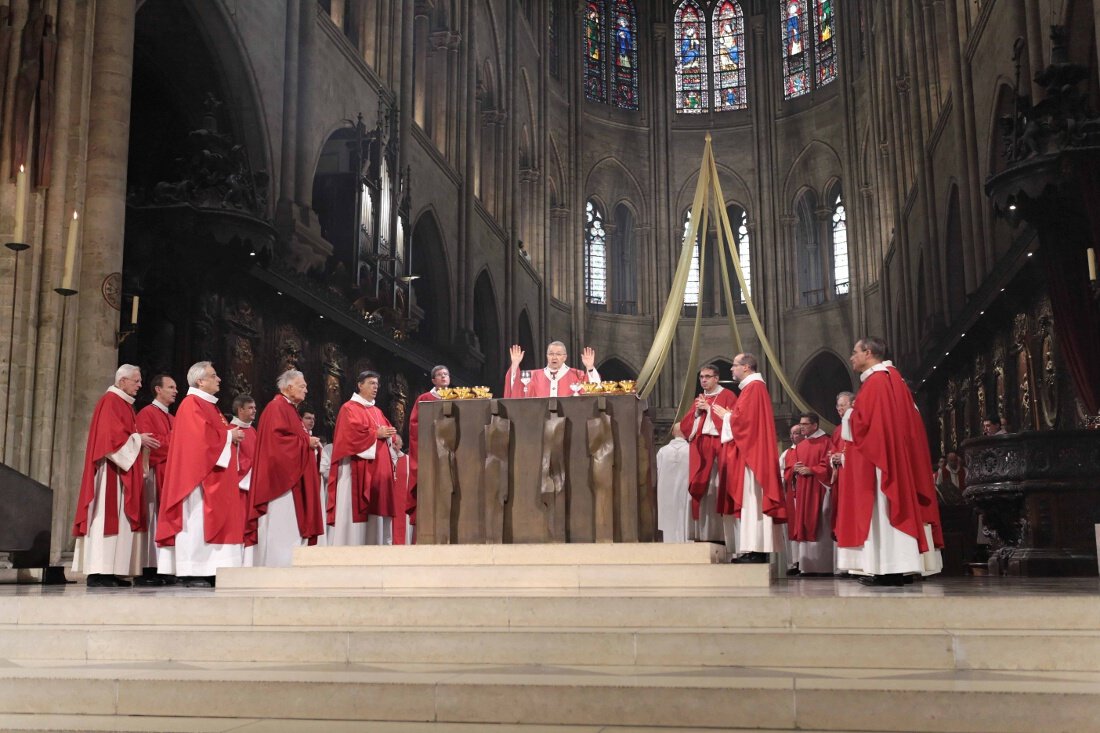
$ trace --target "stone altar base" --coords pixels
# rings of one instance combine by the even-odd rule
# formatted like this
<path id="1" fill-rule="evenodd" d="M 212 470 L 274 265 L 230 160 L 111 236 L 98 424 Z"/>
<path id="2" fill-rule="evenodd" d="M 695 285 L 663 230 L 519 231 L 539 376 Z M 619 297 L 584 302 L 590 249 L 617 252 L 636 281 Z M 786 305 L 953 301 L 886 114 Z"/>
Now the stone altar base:
<path id="1" fill-rule="evenodd" d="M 1100 582 L 938 579 L 903 588 L 867 589 L 849 580 L 809 579 L 736 587 L 734 581 L 748 568 L 712 563 L 719 553 L 701 545 L 632 546 L 635 555 L 610 544 L 584 562 L 583 547 L 306 548 L 277 580 L 289 587 L 229 589 L 227 572 L 216 590 L 0 586 L 0 730 L 61 730 L 446 733 L 624 733 L 719 730 L 1055 733 L 1093 731 L 1100 716 Z M 686 568 L 725 573 L 731 583 L 689 588 L 672 576 L 636 589 L 617 584 L 531 588 L 518 583 L 539 551 L 559 554 L 557 567 L 620 572 Z M 448 573 L 477 569 L 483 582 L 495 571 L 507 579 L 458 587 L 385 587 L 356 587 L 322 588 L 307 579 L 309 569 L 350 572 L 362 561 L 418 572 L 442 562 Z"/>

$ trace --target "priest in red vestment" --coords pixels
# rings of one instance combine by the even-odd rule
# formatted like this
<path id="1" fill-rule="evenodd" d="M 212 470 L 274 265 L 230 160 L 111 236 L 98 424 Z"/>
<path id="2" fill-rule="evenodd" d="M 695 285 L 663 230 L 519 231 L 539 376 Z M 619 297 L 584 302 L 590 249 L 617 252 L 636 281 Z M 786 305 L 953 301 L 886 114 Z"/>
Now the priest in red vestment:
<path id="1" fill-rule="evenodd" d="M 419 404 L 423 402 L 436 401 L 440 399 L 438 390 L 450 386 L 450 375 L 449 368 L 444 365 L 435 365 L 431 371 L 432 389 L 418 396 L 414 403 L 409 420 L 409 441 L 407 478 L 408 486 L 406 511 L 410 519 L 411 524 L 416 525 L 416 491 L 419 461 L 420 457 L 418 452 L 419 442 Z M 434 454 L 434 447 L 429 446 L 429 457 Z"/>
<path id="2" fill-rule="evenodd" d="M 317 537 L 324 533 L 324 514 L 320 502 L 319 472 L 314 451 L 320 444 L 319 438 L 308 436 L 295 407 L 306 398 L 308 390 L 303 374 L 297 370 L 288 370 L 279 376 L 276 383 L 279 392 L 264 409 L 260 417 L 257 442 L 249 491 L 251 501 L 246 544 L 255 544 L 253 561 L 256 566 L 279 567 L 291 566 L 294 546 L 316 543 Z"/>
<path id="3" fill-rule="evenodd" d="M 581 358 L 584 370 L 572 369 L 565 364 L 568 356 L 564 342 L 554 341 L 548 345 L 546 354 L 547 364 L 543 369 L 529 371 L 530 383 L 523 385 L 523 373 L 520 366 L 525 353 L 519 345 L 513 345 L 510 349 L 511 365 L 504 379 L 504 398 L 541 397 L 566 397 L 574 394 L 570 385 L 587 382 L 601 382 L 600 376 L 595 367 L 595 351 L 589 347 L 584 348 Z"/>
<path id="4" fill-rule="evenodd" d="M 139 433 L 132 404 L 141 386 L 140 368 L 126 363 L 116 371 L 115 382 L 97 403 L 92 417 L 86 449 L 83 473 L 72 532 L 76 539 L 72 569 L 86 575 L 88 587 L 111 587 L 130 586 L 131 582 L 121 577 L 141 573 L 142 562 L 133 557 L 134 533 L 146 530 L 146 517 L 143 504 L 143 469 L 139 461 L 142 447 L 157 449 L 161 444 L 152 434 Z"/>
<path id="5" fill-rule="evenodd" d="M 240 500 L 237 445 L 243 438 L 241 431 L 230 426 L 218 408 L 216 396 L 221 380 L 210 361 L 200 361 L 191 366 L 187 374 L 189 389 L 177 411 L 176 429 L 168 455 L 156 538 L 158 547 L 158 572 L 178 576 L 187 587 L 212 587 L 217 569 L 223 567 L 241 567 L 243 557 L 244 519 Z"/>
<path id="6" fill-rule="evenodd" d="M 754 355 L 743 352 L 734 357 L 732 372 L 742 390 L 732 411 L 715 405 L 712 409 L 723 421 L 722 440 L 725 452 L 726 489 L 732 500 L 734 511 L 738 517 L 738 552 L 743 553 L 733 562 L 754 563 L 767 563 L 771 552 L 784 555 L 784 540 L 781 525 L 788 520 L 779 474 L 778 455 L 775 438 L 775 423 L 771 400 Z"/>
<path id="7" fill-rule="evenodd" d="M 865 471 L 863 480 L 854 474 L 854 482 L 846 485 L 837 521 L 838 567 L 862 576 L 859 581 L 874 585 L 900 585 L 907 582 L 906 576 L 934 574 L 943 568 L 938 548 L 943 543 L 938 537 L 938 505 L 928 468 L 930 460 L 924 429 L 911 394 L 897 370 L 885 360 L 886 344 L 879 338 L 865 338 L 855 343 L 850 360 L 855 371 L 860 374 L 862 385 L 849 419 L 851 441 L 844 458 L 844 469 L 851 468 L 851 454 L 855 451 L 874 471 L 874 481 L 869 483 L 870 471 Z"/>
<path id="8" fill-rule="evenodd" d="M 949 503 L 960 503 L 962 495 L 966 488 L 966 469 L 957 453 L 951 450 L 941 461 L 939 467 L 933 477 L 933 481 L 942 499 Z"/>
<path id="9" fill-rule="evenodd" d="M 243 436 L 237 450 L 237 468 L 239 479 L 239 496 L 243 511 L 243 527 L 247 530 L 250 502 L 249 489 L 257 439 L 257 432 L 254 427 L 257 408 L 254 398 L 249 393 L 240 393 L 234 399 L 232 406 L 233 417 L 229 423 L 239 430 Z M 245 545 L 243 556 L 243 567 L 253 566 L 254 545 Z"/>
<path id="10" fill-rule="evenodd" d="M 156 539 L 156 520 L 159 510 L 160 487 L 164 484 L 164 475 L 174 418 L 168 408 L 176 402 L 178 390 L 175 380 L 167 374 L 158 374 L 151 380 L 154 396 L 153 401 L 137 413 L 136 420 L 138 431 L 152 435 L 162 444 L 157 448 L 146 451 L 147 467 L 144 479 L 144 498 L 147 516 L 146 532 L 135 534 L 137 559 L 143 564 L 143 573 L 133 581 L 138 585 L 149 586 L 165 585 L 168 579 L 157 576 Z"/>
<path id="11" fill-rule="evenodd" d="M 713 364 L 706 364 L 699 369 L 698 378 L 702 393 L 697 396 L 692 409 L 681 420 L 680 429 L 689 444 L 689 481 L 688 488 L 691 500 L 692 538 L 698 541 L 724 541 L 730 554 L 734 553 L 734 510 L 724 486 L 724 472 L 721 468 L 723 455 L 721 449 L 721 421 L 712 410 L 714 404 L 731 411 L 737 402 L 736 393 L 719 385 L 719 368 Z"/>
<path id="12" fill-rule="evenodd" d="M 325 471 L 322 470 L 322 465 L 325 459 L 324 454 L 324 439 L 315 434 L 316 422 L 316 413 L 313 407 L 306 402 L 302 402 L 296 407 L 302 422 L 302 426 L 311 439 L 311 445 L 313 445 L 312 438 L 317 437 L 316 446 L 311 448 L 318 471 L 319 501 L 322 513 L 327 505 L 327 481 L 324 476 Z M 327 527 L 326 531 L 317 537 L 316 544 L 320 546 L 327 545 Z"/>
<path id="13" fill-rule="evenodd" d="M 380 374 L 369 370 L 358 374 L 357 391 L 340 409 L 335 427 L 328 495 L 327 520 L 332 528 L 332 545 L 392 544 L 393 518 L 397 512 L 394 499 L 394 459 L 390 448 L 399 438 L 396 430 L 375 403 L 379 388 Z"/>
<path id="14" fill-rule="evenodd" d="M 795 462 L 795 449 L 804 438 L 799 424 L 795 424 L 790 428 L 789 433 L 790 446 L 782 451 L 779 455 L 779 471 L 783 483 L 782 487 L 787 509 L 787 517 L 795 517 L 795 483 L 793 479 L 786 479 L 788 469 L 792 469 Z M 792 541 L 789 535 L 791 525 L 783 524 L 784 546 L 787 552 L 788 564 L 788 575 L 798 575 L 799 571 L 795 567 L 797 555 L 797 543 Z"/>
<path id="15" fill-rule="evenodd" d="M 834 547 L 831 534 L 832 526 L 833 500 L 830 493 L 832 473 L 828 458 L 832 448 L 832 440 L 819 426 L 819 418 L 816 413 L 808 412 L 800 416 L 799 426 L 804 438 L 795 448 L 793 458 L 788 452 L 784 476 L 784 486 L 795 486 L 795 515 L 788 514 L 788 535 L 797 554 L 791 558 L 801 574 L 832 574 Z"/>

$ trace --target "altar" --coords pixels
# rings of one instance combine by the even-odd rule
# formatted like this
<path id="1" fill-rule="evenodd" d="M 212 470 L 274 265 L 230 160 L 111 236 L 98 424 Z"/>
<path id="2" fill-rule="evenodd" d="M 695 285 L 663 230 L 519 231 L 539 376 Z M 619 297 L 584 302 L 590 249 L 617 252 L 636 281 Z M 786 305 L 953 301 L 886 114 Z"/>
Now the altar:
<path id="1" fill-rule="evenodd" d="M 417 544 L 651 542 L 656 540 L 656 503 L 653 434 L 645 400 L 629 395 L 587 395 L 559 398 L 449 400 L 420 403 L 417 532 Z"/>

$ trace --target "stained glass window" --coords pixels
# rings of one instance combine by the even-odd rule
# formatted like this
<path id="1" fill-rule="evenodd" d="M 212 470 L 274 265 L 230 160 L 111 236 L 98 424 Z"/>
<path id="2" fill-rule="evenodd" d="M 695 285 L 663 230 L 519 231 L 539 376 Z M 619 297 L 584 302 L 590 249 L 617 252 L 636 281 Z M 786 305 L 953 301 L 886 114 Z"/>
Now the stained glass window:
<path id="1" fill-rule="evenodd" d="M 587 0 L 585 8 L 584 22 L 584 82 L 586 99 L 597 102 L 607 102 L 605 82 L 606 68 L 604 50 L 604 0 Z"/>
<path id="2" fill-rule="evenodd" d="M 598 206 L 593 200 L 588 200 L 586 207 L 585 249 L 584 253 L 585 269 L 585 294 L 587 303 L 593 305 L 606 305 L 607 280 L 606 261 L 606 234 L 603 223 L 604 217 Z"/>
<path id="3" fill-rule="evenodd" d="M 781 35 L 783 66 L 784 98 L 789 99 L 801 96 L 836 79 L 838 72 L 835 38 L 835 0 L 780 0 L 781 14 Z"/>
<path id="4" fill-rule="evenodd" d="M 613 0 L 612 23 L 611 54 L 612 59 L 611 102 L 620 108 L 634 110 L 638 109 L 637 91 L 638 87 L 637 54 L 637 18 L 633 2 L 629 0 Z"/>
<path id="5" fill-rule="evenodd" d="M 712 53 L 714 80 L 714 90 L 713 107 L 715 111 L 742 109 L 747 108 L 745 52 L 745 37 L 744 18 L 740 6 L 732 0 L 723 0 L 716 5 L 712 14 Z"/>
<path id="6" fill-rule="evenodd" d="M 781 0 L 781 34 L 784 89 L 784 99 L 791 99 L 807 93 L 811 90 L 809 37 L 808 20 L 805 10 L 806 0 Z"/>
<path id="7" fill-rule="evenodd" d="M 739 265 L 746 284 L 746 289 L 741 291 L 740 300 L 742 304 L 746 302 L 746 295 L 751 296 L 751 250 L 747 218 L 747 213 L 742 210 L 740 221 L 734 223 L 738 227 L 735 231 L 737 239 L 737 249 L 739 257 Z"/>
<path id="8" fill-rule="evenodd" d="M 832 225 L 833 272 L 834 286 L 834 291 L 838 296 L 849 294 L 849 268 L 848 245 L 846 226 L 846 212 L 839 193 L 833 206 Z"/>
<path id="9" fill-rule="evenodd" d="M 696 240 L 692 244 L 692 259 L 685 291 L 684 300 L 684 306 L 698 306 L 700 291 L 700 256 L 699 237 L 697 232 Z M 691 210 L 685 211 L 683 238 L 687 236 L 690 228 L 691 220 Z"/>
<path id="10" fill-rule="evenodd" d="M 674 22 L 674 45 L 676 56 L 675 75 L 676 111 L 683 113 L 701 113 L 707 111 L 707 99 L 709 95 L 710 83 L 706 49 L 706 25 L 702 9 L 695 0 L 685 0 L 677 10 Z"/>
<path id="11" fill-rule="evenodd" d="M 820 87 L 834 80 L 837 76 L 837 67 L 836 50 L 834 40 L 834 0 L 815 0 L 815 52 L 816 86 Z"/>

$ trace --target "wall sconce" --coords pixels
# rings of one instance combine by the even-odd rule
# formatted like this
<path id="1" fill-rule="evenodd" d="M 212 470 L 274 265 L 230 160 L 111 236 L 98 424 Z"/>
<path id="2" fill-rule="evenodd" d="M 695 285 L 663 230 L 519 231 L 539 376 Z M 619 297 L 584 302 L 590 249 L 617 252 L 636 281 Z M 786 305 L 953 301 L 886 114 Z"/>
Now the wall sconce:
<path id="1" fill-rule="evenodd" d="M 140 301 L 140 296 L 136 294 L 132 296 L 129 323 L 127 327 L 125 327 L 116 333 L 116 348 L 120 347 L 125 340 L 131 335 L 137 331 Z"/>

